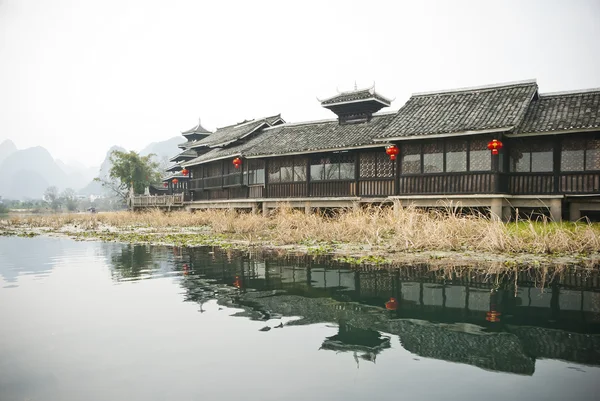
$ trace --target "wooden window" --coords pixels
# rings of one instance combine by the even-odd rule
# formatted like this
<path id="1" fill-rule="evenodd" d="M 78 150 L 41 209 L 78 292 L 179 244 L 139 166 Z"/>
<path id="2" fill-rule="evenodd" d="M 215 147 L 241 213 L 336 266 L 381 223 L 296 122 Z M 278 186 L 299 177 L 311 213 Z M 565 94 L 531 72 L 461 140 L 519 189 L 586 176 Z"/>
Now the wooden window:
<path id="1" fill-rule="evenodd" d="M 401 147 L 401 168 L 402 174 L 421 174 L 421 144 L 406 144 Z"/>
<path id="2" fill-rule="evenodd" d="M 306 175 L 305 171 L 306 167 L 306 158 L 279 158 L 277 159 L 271 159 L 269 163 L 269 183 L 284 182 L 299 182 L 306 181 Z"/>
<path id="3" fill-rule="evenodd" d="M 394 163 L 384 151 L 374 152 L 362 153 L 360 157 L 359 174 L 360 178 L 390 178 L 394 176 Z"/>
<path id="4" fill-rule="evenodd" d="M 218 162 L 211 163 L 207 165 L 205 165 L 204 172 L 205 173 L 204 177 L 212 177 L 221 176 L 222 174 L 221 165 L 221 161 L 216 161 Z"/>
<path id="5" fill-rule="evenodd" d="M 265 183 L 265 162 L 262 160 L 251 159 L 247 160 L 246 167 L 244 171 L 244 183 L 247 185 L 259 185 Z"/>
<path id="6" fill-rule="evenodd" d="M 423 145 L 423 173 L 439 173 L 444 171 L 444 163 L 443 142 L 439 141 L 440 142 L 428 143 Z"/>
<path id="7" fill-rule="evenodd" d="M 469 171 L 491 171 L 491 151 L 487 148 L 488 140 L 486 139 L 472 139 L 470 143 L 469 150 Z"/>
<path id="8" fill-rule="evenodd" d="M 553 172 L 553 147 L 552 142 L 545 140 L 519 140 L 512 143 L 510 155 L 510 172 Z"/>
<path id="9" fill-rule="evenodd" d="M 593 140 L 588 140 L 586 148 L 586 158 L 585 167 L 586 171 L 595 170 L 600 170 L 600 139 L 591 139 Z"/>
<path id="10" fill-rule="evenodd" d="M 594 139 L 589 140 L 585 138 L 569 138 L 562 141 L 561 148 L 561 171 L 565 172 L 578 171 L 600 170 L 600 140 Z"/>
<path id="11" fill-rule="evenodd" d="M 467 171 L 467 140 L 453 140 L 451 141 L 447 141 L 446 146 L 446 172 L 463 172 Z"/>
<path id="12" fill-rule="evenodd" d="M 355 178 L 355 163 L 353 154 L 345 153 L 340 153 L 311 159 L 310 170 L 311 180 L 315 181 L 334 180 L 351 180 Z"/>

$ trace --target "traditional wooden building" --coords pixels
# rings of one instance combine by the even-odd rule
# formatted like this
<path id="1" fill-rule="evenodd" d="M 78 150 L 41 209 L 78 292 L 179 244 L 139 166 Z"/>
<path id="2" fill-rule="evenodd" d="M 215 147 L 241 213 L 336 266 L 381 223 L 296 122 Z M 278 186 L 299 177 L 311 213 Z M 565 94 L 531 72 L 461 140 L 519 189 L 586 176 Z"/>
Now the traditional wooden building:
<path id="1" fill-rule="evenodd" d="M 221 128 L 210 134 L 199 125 L 189 132 L 181 154 L 171 160 L 178 163 L 170 168 L 173 173 L 186 169 L 184 190 L 187 195 L 183 204 L 189 208 L 246 208 L 267 210 L 284 201 L 295 207 L 346 207 L 368 203 L 393 202 L 397 205 L 437 206 L 451 202 L 460 206 L 489 208 L 494 216 L 507 218 L 515 208 L 545 208 L 555 220 L 567 217 L 578 219 L 583 211 L 600 212 L 600 89 L 540 95 L 535 80 L 481 87 L 415 94 L 396 112 L 379 112 L 392 103 L 372 88 L 345 92 L 321 101 L 321 105 L 336 114 L 336 119 L 287 124 L 280 115 L 249 121 Z"/>

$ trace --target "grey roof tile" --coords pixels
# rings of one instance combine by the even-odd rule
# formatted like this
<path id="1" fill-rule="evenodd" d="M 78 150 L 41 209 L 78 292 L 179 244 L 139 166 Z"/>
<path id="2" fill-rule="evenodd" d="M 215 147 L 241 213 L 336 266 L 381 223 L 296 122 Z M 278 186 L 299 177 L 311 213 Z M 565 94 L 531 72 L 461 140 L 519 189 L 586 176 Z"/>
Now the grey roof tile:
<path id="1" fill-rule="evenodd" d="M 532 101 L 526 113 L 521 125 L 516 129 L 518 134 L 538 133 L 560 131 L 564 131 L 600 128 L 600 89 L 592 89 L 590 90 L 567 93 L 547 94 L 541 94 L 538 99 Z"/>
<path id="2" fill-rule="evenodd" d="M 192 128 L 186 131 L 182 132 L 182 135 L 203 134 L 211 134 L 211 131 L 210 131 L 201 126 L 201 121 L 199 120 L 198 124 Z"/>
<path id="3" fill-rule="evenodd" d="M 375 92 L 374 88 L 368 88 L 370 89 L 365 89 L 346 92 L 339 93 L 339 94 L 333 97 L 325 99 L 321 101 L 321 105 L 326 106 L 340 103 L 353 102 L 363 100 L 374 99 L 386 104 L 388 107 L 391 103 L 390 100 Z"/>
<path id="4" fill-rule="evenodd" d="M 506 128 L 511 129 L 520 123 L 529 103 L 537 92 L 537 84 L 533 81 L 525 81 L 520 83 L 504 84 L 478 88 L 469 88 L 451 91 L 431 93 L 414 94 L 398 112 L 394 119 L 385 130 L 379 135 L 379 139 L 428 135 L 460 133 L 467 131 L 476 131 Z"/>
<path id="5" fill-rule="evenodd" d="M 393 118 L 395 114 L 387 113 L 373 116 L 372 121 L 364 123 L 340 125 L 337 120 L 310 122 L 299 124 L 285 124 L 266 129 L 257 136 L 252 138 L 246 142 L 223 148 L 216 148 L 192 160 L 182 163 L 187 166 L 205 163 L 217 159 L 239 156 L 255 156 L 282 155 L 292 153 L 310 153 L 322 150 L 345 149 L 367 145 L 379 146 L 373 143 L 373 138 L 384 129 Z"/>
<path id="6" fill-rule="evenodd" d="M 274 116 L 255 120 L 245 121 L 241 123 L 225 127 L 219 128 L 212 134 L 200 140 L 189 143 L 189 148 L 205 147 L 222 146 L 229 143 L 234 142 L 248 135 L 263 126 L 270 126 L 269 121 L 275 121 L 281 116 Z"/>

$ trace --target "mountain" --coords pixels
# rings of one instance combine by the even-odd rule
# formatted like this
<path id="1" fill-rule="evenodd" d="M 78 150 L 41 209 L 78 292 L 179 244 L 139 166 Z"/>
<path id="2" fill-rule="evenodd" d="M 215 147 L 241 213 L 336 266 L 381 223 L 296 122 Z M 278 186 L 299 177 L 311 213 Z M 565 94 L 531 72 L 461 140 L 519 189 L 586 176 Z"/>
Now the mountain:
<path id="1" fill-rule="evenodd" d="M 50 154 L 45 148 L 39 147 L 35 147 L 13 152 L 0 163 L 0 190 L 3 197 L 11 199 L 36 198 L 41 198 L 49 185 L 57 186 L 60 191 L 70 186 L 70 178 L 56 163 Z"/>
<path id="2" fill-rule="evenodd" d="M 108 150 L 104 159 L 99 169 L 96 170 L 96 173 L 91 179 L 78 193 L 81 195 L 100 195 L 107 194 L 107 190 L 103 187 L 101 183 L 93 180 L 95 177 L 99 177 L 103 179 L 107 179 L 109 175 L 109 172 L 112 166 L 110 159 L 110 155 L 113 151 L 118 150 L 116 151 L 126 152 L 126 149 L 118 146 L 113 146 Z"/>
<path id="3" fill-rule="evenodd" d="M 55 186 L 61 191 L 67 188 L 71 188 L 83 195 L 100 195 L 108 193 L 99 182 L 93 181 L 94 177 L 107 177 L 112 166 L 109 159 L 109 155 L 113 150 L 126 151 L 126 149 L 116 146 L 110 148 L 100 168 L 90 168 L 76 162 L 66 163 L 60 160 L 55 160 L 45 148 L 39 146 L 21 150 L 17 149 L 14 143 L 9 140 L 4 140 L 0 145 L 0 196 L 7 199 L 42 198 L 45 191 L 49 186 Z M 169 159 L 181 151 L 176 145 L 186 140 L 180 136 L 163 141 L 151 143 L 140 151 L 141 156 L 154 153 L 163 170 L 169 163 Z"/>
<path id="4" fill-rule="evenodd" d="M 159 142 L 154 142 L 147 146 L 138 153 L 142 156 L 145 156 L 149 154 L 154 154 L 157 156 L 153 159 L 160 163 L 161 169 L 163 170 L 170 164 L 169 159 L 173 157 L 182 151 L 182 150 L 177 147 L 178 144 L 185 142 L 185 138 L 181 136 L 177 136 L 167 140 Z"/>
<path id="5" fill-rule="evenodd" d="M 10 155 L 18 150 L 15 145 L 11 140 L 4 140 L 0 145 L 0 164 Z"/>

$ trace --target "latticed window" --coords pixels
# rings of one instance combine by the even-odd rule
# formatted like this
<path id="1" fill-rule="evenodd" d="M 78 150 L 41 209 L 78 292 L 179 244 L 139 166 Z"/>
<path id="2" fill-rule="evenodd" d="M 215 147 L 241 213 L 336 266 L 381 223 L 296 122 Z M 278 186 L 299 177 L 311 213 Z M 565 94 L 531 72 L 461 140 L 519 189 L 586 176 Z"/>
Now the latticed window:
<path id="1" fill-rule="evenodd" d="M 433 143 L 428 143 L 423 145 L 423 159 L 424 173 L 436 173 L 444 171 L 443 154 L 443 142 L 435 142 Z"/>
<path id="2" fill-rule="evenodd" d="M 574 171 L 579 171 L 600 170 L 600 139 L 570 138 L 562 141 L 561 150 L 561 171 L 565 172 Z"/>
<path id="3" fill-rule="evenodd" d="M 315 181 L 330 180 L 350 180 L 355 178 L 355 159 L 354 154 L 346 153 L 339 153 L 326 156 L 311 158 L 310 170 L 311 180 Z"/>
<path id="4" fill-rule="evenodd" d="M 472 139 L 470 143 L 469 156 L 469 171 L 491 171 L 491 152 L 487 147 L 488 139 L 483 139 Z"/>
<path id="5" fill-rule="evenodd" d="M 394 163 L 385 152 L 370 152 L 368 153 L 364 153 L 360 155 L 359 176 L 362 178 L 390 178 L 394 176 Z"/>
<path id="6" fill-rule="evenodd" d="M 462 172 L 467 171 L 467 140 L 453 140 L 446 142 L 446 172 Z"/>
<path id="7" fill-rule="evenodd" d="M 401 168 L 402 174 L 421 174 L 421 144 L 406 144 L 401 147 Z"/>

